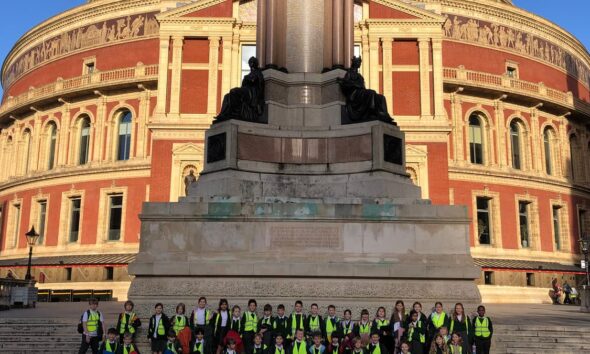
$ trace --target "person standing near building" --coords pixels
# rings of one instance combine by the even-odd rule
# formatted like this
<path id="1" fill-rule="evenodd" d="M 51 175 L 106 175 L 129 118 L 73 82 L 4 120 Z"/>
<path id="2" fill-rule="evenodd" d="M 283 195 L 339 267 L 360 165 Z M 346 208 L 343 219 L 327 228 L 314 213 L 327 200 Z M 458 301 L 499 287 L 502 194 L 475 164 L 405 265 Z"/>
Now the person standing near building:
<path id="1" fill-rule="evenodd" d="M 190 318 L 190 326 L 193 332 L 198 328 L 202 328 L 205 335 L 205 339 L 207 343 L 211 343 L 212 339 L 212 331 L 210 323 L 211 321 L 212 315 L 211 311 L 207 307 L 207 299 L 204 297 L 200 297 L 197 302 L 197 306 L 192 312 Z"/>
<path id="2" fill-rule="evenodd" d="M 93 354 L 97 354 L 99 349 L 99 343 L 104 340 L 106 330 L 102 313 L 97 310 L 99 303 L 97 299 L 93 298 L 89 300 L 89 307 L 82 316 L 81 321 L 83 331 L 81 344 L 78 354 L 86 354 L 89 347 Z"/>
<path id="3" fill-rule="evenodd" d="M 451 317 L 450 324 L 450 332 L 459 334 L 462 340 L 463 353 L 469 353 L 473 342 L 473 332 L 471 320 L 470 320 L 468 315 L 466 315 L 464 311 L 464 307 L 462 303 L 458 303 L 455 305 L 455 309 Z"/>
<path id="4" fill-rule="evenodd" d="M 155 306 L 155 310 L 154 314 L 150 319 L 148 328 L 148 332 L 147 336 L 151 343 L 151 349 L 153 354 L 162 354 L 166 348 L 166 344 L 168 340 L 167 335 L 170 329 L 170 323 L 169 319 L 163 312 L 163 304 L 158 302 Z"/>
<path id="5" fill-rule="evenodd" d="M 485 306 L 481 305 L 477 307 L 478 316 L 473 319 L 474 336 L 474 340 L 477 354 L 490 354 L 491 341 L 493 333 L 493 328 L 491 319 L 485 315 L 486 311 Z"/>
<path id="6" fill-rule="evenodd" d="M 333 305 L 329 305 L 328 308 L 328 315 L 325 321 L 325 330 L 326 334 L 327 342 L 331 342 L 331 336 L 333 332 L 337 331 L 340 320 L 336 315 L 336 307 Z"/>
<path id="7" fill-rule="evenodd" d="M 257 303 L 253 298 L 248 301 L 248 309 L 243 313 L 242 320 L 243 328 L 242 335 L 242 339 L 246 353 L 251 353 L 254 340 L 254 336 L 258 333 L 258 317 L 256 313 Z"/>
<path id="8" fill-rule="evenodd" d="M 301 301 L 297 300 L 294 306 L 294 312 L 290 316 L 288 322 L 288 333 L 289 339 L 294 340 L 297 330 L 300 330 L 304 331 L 305 320 L 305 316 L 303 312 L 303 305 Z M 292 351 L 295 352 L 295 350 Z"/>
<path id="9" fill-rule="evenodd" d="M 217 350 L 215 354 L 220 354 L 224 347 L 223 341 L 227 333 L 231 316 L 228 309 L 229 309 L 228 301 L 225 299 L 220 299 L 217 313 L 213 317 L 212 323 L 213 329 L 213 341 L 212 346 L 213 350 Z"/>
<path id="10" fill-rule="evenodd" d="M 118 320 L 116 328 L 117 332 L 119 336 L 120 343 L 122 344 L 124 340 L 124 333 L 130 333 L 135 339 L 135 334 L 137 329 L 141 327 L 141 322 L 138 316 L 133 311 L 134 307 L 134 303 L 128 300 L 124 304 L 124 312 L 120 314 Z"/>
<path id="11" fill-rule="evenodd" d="M 310 308 L 310 313 L 307 317 L 305 321 L 304 327 L 308 338 L 308 344 L 310 344 L 313 336 L 318 333 L 325 337 L 325 329 L 324 322 L 322 318 L 319 314 L 319 307 L 317 303 L 313 303 Z"/>

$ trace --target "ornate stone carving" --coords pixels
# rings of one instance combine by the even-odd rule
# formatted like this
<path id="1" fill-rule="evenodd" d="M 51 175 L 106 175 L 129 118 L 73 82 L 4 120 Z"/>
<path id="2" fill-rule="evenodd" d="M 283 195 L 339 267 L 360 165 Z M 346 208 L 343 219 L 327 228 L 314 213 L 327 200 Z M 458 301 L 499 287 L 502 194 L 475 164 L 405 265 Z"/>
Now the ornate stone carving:
<path id="1" fill-rule="evenodd" d="M 362 62 L 361 57 L 353 57 L 350 69 L 348 69 L 344 78 L 339 80 L 342 91 L 346 98 L 345 114 L 343 116 L 343 124 L 348 123 L 354 123 L 378 120 L 395 124 L 392 119 L 387 110 L 386 100 L 384 96 L 377 93 L 376 91 L 366 88 L 364 78 L 358 71 Z"/>
<path id="2" fill-rule="evenodd" d="M 520 54 L 528 55 L 560 67 L 564 69 L 567 73 L 580 80 L 586 85 L 590 84 L 590 70 L 586 65 L 575 56 L 556 45 L 544 39 L 519 30 L 489 22 L 453 15 L 447 15 L 448 19 L 444 25 L 444 33 L 447 38 L 482 44 L 483 45 L 497 47 L 508 50 L 514 51 Z"/>
<path id="3" fill-rule="evenodd" d="M 216 118 L 216 122 L 234 119 L 255 122 L 260 122 L 262 116 L 264 112 L 264 77 L 260 68 L 258 61 L 255 57 L 251 57 L 248 62 L 250 67 L 250 73 L 244 77 L 241 87 L 231 89 L 229 93 L 224 96 L 221 111 Z"/>
<path id="4" fill-rule="evenodd" d="M 155 16 L 158 12 L 154 12 L 113 19 L 79 28 L 45 40 L 21 55 L 11 64 L 5 72 L 3 85 L 6 89 L 17 79 L 32 69 L 46 62 L 71 53 L 72 52 L 105 44 L 120 41 L 128 40 L 144 36 L 149 36 L 158 34 L 159 30 L 159 26 Z"/>

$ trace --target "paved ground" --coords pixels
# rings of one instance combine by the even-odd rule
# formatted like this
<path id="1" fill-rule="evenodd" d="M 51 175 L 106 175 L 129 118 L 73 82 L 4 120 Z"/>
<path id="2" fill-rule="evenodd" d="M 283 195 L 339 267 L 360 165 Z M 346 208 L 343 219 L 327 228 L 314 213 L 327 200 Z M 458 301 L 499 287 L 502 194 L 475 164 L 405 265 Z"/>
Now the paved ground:
<path id="1" fill-rule="evenodd" d="M 577 325 L 590 327 L 590 313 L 581 313 L 578 306 L 539 304 L 541 305 L 527 304 L 487 304 L 488 315 L 490 315 L 495 324 L 510 325 L 522 324 L 551 325 Z M 36 318 L 77 319 L 80 315 L 88 306 L 84 303 L 39 303 L 35 309 L 15 309 L 0 312 L 0 318 Z M 108 322 L 114 321 L 117 315 L 121 310 L 123 306 L 121 302 L 102 302 L 99 307 Z M 474 309 L 468 309 L 469 313 Z"/>

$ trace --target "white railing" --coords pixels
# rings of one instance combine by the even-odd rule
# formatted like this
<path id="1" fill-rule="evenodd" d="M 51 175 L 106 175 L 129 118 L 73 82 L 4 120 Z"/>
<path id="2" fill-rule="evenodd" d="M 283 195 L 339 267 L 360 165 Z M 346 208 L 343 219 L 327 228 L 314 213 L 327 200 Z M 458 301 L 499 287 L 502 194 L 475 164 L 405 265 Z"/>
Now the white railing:
<path id="1" fill-rule="evenodd" d="M 467 70 L 462 67 L 456 68 L 450 68 L 446 67 L 443 71 L 445 81 L 459 84 L 479 86 L 486 88 L 496 89 L 503 91 L 519 93 L 525 95 L 532 95 L 537 98 L 561 105 L 574 110 L 574 98 L 572 92 L 564 92 L 554 89 L 546 87 L 544 83 L 535 83 L 513 78 L 503 75 L 498 75 L 482 72 Z M 580 100 L 577 105 L 590 105 Z"/>
<path id="2" fill-rule="evenodd" d="M 147 65 L 139 64 L 134 67 L 124 68 L 107 71 L 96 71 L 90 74 L 85 75 L 68 79 L 63 79 L 59 78 L 54 82 L 37 88 L 31 87 L 28 91 L 16 96 L 9 96 L 0 108 L 0 115 L 17 108 L 32 104 L 33 102 L 85 88 L 96 87 L 120 83 L 151 80 L 157 79 L 158 73 L 158 65 Z"/>

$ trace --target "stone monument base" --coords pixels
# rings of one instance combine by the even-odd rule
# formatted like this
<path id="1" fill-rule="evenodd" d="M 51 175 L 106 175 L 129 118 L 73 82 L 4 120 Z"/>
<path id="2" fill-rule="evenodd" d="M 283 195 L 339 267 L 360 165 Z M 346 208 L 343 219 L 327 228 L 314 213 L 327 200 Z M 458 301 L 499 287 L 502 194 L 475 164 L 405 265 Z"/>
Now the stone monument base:
<path id="1" fill-rule="evenodd" d="M 356 309 L 389 306 L 396 300 L 421 301 L 428 305 L 437 300 L 448 302 L 459 301 L 472 304 L 480 302 L 480 295 L 473 279 L 479 277 L 479 269 L 474 266 L 468 247 L 469 221 L 464 207 L 431 205 L 421 201 L 411 204 L 373 203 L 343 204 L 320 202 L 195 202 L 189 198 L 177 203 L 145 203 L 142 212 L 142 236 L 140 252 L 136 261 L 130 265 L 130 272 L 135 275 L 128 296 L 142 309 L 150 309 L 157 301 L 173 307 L 179 302 L 192 303 L 198 296 L 206 296 L 212 299 L 227 298 L 233 303 L 243 303 L 249 298 L 255 298 L 261 303 L 292 303 L 295 299 Z"/>

